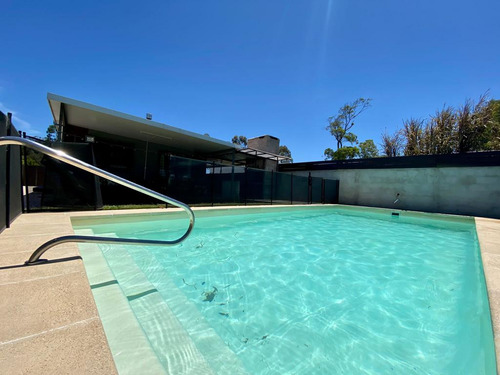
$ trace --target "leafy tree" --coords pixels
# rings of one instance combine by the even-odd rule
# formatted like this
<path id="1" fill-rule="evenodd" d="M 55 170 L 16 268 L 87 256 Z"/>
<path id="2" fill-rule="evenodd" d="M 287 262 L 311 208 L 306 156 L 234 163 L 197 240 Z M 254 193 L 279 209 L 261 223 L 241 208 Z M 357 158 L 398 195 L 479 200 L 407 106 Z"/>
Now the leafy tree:
<path id="1" fill-rule="evenodd" d="M 325 128 L 333 135 L 337 142 L 337 149 L 342 148 L 344 139 L 348 139 L 354 135 L 348 131 L 354 126 L 354 119 L 371 106 L 371 98 L 357 98 L 354 102 L 346 104 L 339 109 L 337 116 L 332 116 L 328 118 L 328 126 Z"/>
<path id="2" fill-rule="evenodd" d="M 392 137 L 386 134 L 382 135 L 382 147 L 386 156 L 399 156 L 399 147 L 404 144 L 404 155 L 465 153 L 473 151 L 500 150 L 500 100 L 488 100 L 488 92 L 479 97 L 477 103 L 468 98 L 465 103 L 457 109 L 446 107 L 439 111 L 424 124 L 423 120 L 410 119 L 404 122 L 403 129 Z"/>
<path id="3" fill-rule="evenodd" d="M 396 157 L 401 155 L 401 151 L 403 147 L 403 143 L 400 131 L 396 131 L 392 136 L 385 132 L 382 136 L 382 142 L 381 146 L 383 151 L 383 154 L 388 157 Z"/>
<path id="4" fill-rule="evenodd" d="M 496 106 L 495 101 L 487 101 L 487 93 L 481 95 L 477 103 L 473 102 L 472 100 L 468 99 L 463 106 L 458 109 L 457 114 L 457 135 L 458 143 L 457 152 L 462 153 L 472 151 L 480 151 L 490 149 L 497 146 L 496 137 L 498 126 L 495 126 Z"/>
<path id="5" fill-rule="evenodd" d="M 422 144 L 423 148 L 421 154 L 448 154 L 453 152 L 456 148 L 456 140 L 455 127 L 457 115 L 452 107 L 446 107 L 439 111 L 433 116 L 431 118 L 424 130 Z"/>
<path id="6" fill-rule="evenodd" d="M 283 146 L 279 146 L 278 155 L 287 157 L 291 158 L 288 160 L 284 160 L 280 163 L 293 163 L 292 155 L 291 152 L 286 145 L 281 145 Z"/>
<path id="7" fill-rule="evenodd" d="M 378 150 L 373 140 L 369 139 L 365 141 L 360 143 L 359 142 L 359 147 L 360 151 L 359 154 L 361 159 L 369 158 L 373 158 L 378 157 Z"/>
<path id="8" fill-rule="evenodd" d="M 491 100 L 488 105 L 491 112 L 491 119 L 487 127 L 487 141 L 485 147 L 488 150 L 500 150 L 500 100 Z"/>
<path id="9" fill-rule="evenodd" d="M 57 127 L 54 123 L 53 125 L 49 125 L 46 131 L 46 134 L 45 141 L 49 143 L 54 143 L 57 139 Z"/>
<path id="10" fill-rule="evenodd" d="M 331 148 L 327 148 L 324 152 L 325 160 L 340 160 L 353 159 L 359 157 L 360 153 L 360 149 L 358 147 L 354 146 L 345 146 L 333 151 Z"/>
<path id="11" fill-rule="evenodd" d="M 324 154 L 325 160 L 335 160 L 335 151 L 333 149 L 329 148 L 327 148 L 326 150 L 325 148 Z"/>
<path id="12" fill-rule="evenodd" d="M 41 163 L 43 156 L 44 155 L 40 153 L 28 148 L 25 148 L 27 154 L 26 157 L 26 165 L 31 166 L 40 166 L 43 164 Z M 22 162 L 23 166 L 24 164 L 24 158 L 21 158 Z"/>
<path id="13" fill-rule="evenodd" d="M 245 147 L 247 147 L 247 143 L 248 143 L 247 137 L 243 136 L 239 135 L 241 136 L 234 135 L 232 139 L 232 143 L 235 144 Z"/>
<path id="14" fill-rule="evenodd" d="M 404 150 L 404 155 L 407 156 L 419 155 L 423 153 L 422 151 L 423 133 L 423 121 L 418 119 L 412 119 L 414 118 L 404 121 L 403 126 L 402 133 L 405 138 L 406 142 Z"/>

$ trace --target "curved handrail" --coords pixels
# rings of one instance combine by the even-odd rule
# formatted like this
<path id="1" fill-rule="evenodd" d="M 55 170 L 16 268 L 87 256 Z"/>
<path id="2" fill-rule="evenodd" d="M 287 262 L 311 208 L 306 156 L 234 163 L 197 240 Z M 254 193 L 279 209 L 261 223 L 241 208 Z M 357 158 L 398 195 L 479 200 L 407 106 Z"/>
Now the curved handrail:
<path id="1" fill-rule="evenodd" d="M 29 265 L 34 264 L 40 261 L 40 256 L 52 247 L 62 243 L 73 242 L 109 243 L 132 244 L 143 244 L 160 246 L 173 245 L 181 242 L 187 238 L 193 228 L 195 221 L 195 217 L 193 212 L 189 206 L 170 197 L 164 195 L 93 166 L 68 155 L 60 150 L 56 150 L 27 139 L 13 136 L 0 137 L 0 146 L 5 145 L 16 145 L 28 147 L 66 163 L 118 184 L 165 202 L 185 210 L 190 220 L 189 226 L 185 233 L 179 238 L 175 240 L 150 240 L 136 239 L 116 238 L 93 236 L 69 235 L 55 238 L 46 242 L 37 248 L 25 263 Z"/>

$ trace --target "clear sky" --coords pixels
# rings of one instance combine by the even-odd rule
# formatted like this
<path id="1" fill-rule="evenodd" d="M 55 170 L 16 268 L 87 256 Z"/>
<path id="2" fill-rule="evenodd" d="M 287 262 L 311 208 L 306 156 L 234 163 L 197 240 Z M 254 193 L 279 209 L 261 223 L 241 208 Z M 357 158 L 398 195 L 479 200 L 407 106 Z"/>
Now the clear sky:
<path id="1" fill-rule="evenodd" d="M 3 0 L 1 5 L 0 110 L 13 112 L 16 127 L 33 135 L 43 135 L 52 119 L 45 95 L 49 92 L 142 117 L 149 111 L 156 121 L 228 141 L 235 135 L 256 136 L 268 134 L 278 137 L 291 151 L 295 161 L 323 160 L 323 149 L 335 146 L 334 138 L 325 130 L 328 117 L 336 114 L 340 106 L 359 97 L 373 98 L 373 106 L 360 116 L 352 130 L 362 140 L 373 139 L 378 146 L 384 129 L 391 133 L 407 118 L 426 118 L 444 105 L 459 106 L 468 98 L 476 98 L 489 89 L 491 98 L 500 98 L 500 0 L 364 0 L 242 0 L 86 1 L 33 1 Z"/>

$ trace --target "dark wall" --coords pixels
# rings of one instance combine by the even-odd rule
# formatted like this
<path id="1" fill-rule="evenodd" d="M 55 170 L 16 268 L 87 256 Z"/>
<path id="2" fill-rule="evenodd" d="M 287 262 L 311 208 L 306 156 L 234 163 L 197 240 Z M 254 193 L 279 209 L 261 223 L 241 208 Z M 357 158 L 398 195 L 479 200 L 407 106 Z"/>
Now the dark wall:
<path id="1" fill-rule="evenodd" d="M 7 146 L 1 146 L 0 149 L 0 232 L 6 228 L 6 179 L 6 154 Z M 0 136 L 6 136 L 6 116 L 0 111 Z"/>
<path id="2" fill-rule="evenodd" d="M 483 152 L 474 152 L 459 154 L 427 155 L 392 157 L 384 157 L 365 159 L 336 160 L 307 162 L 297 163 L 279 164 L 278 171 L 283 172 L 323 171 L 330 170 L 375 169 L 417 168 L 475 167 L 500 166 L 500 151 L 487 151 Z"/>
<path id="3" fill-rule="evenodd" d="M 21 167 L 20 146 L 11 146 L 0 146 L 0 232 L 9 227 L 16 217 L 22 213 Z M 0 112 L 0 136 L 8 136 L 6 135 L 18 136 L 19 134 L 15 128 L 11 123 L 8 116 Z"/>

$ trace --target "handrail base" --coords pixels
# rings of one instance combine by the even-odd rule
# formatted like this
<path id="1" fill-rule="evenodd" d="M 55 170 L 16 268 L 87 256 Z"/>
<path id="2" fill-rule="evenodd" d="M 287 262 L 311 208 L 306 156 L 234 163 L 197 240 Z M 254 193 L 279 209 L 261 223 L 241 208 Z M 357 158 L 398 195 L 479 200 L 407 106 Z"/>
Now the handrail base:
<path id="1" fill-rule="evenodd" d="M 30 262 L 29 260 L 25 261 L 24 265 L 31 266 L 42 264 L 48 263 L 48 259 L 37 259 L 39 260 L 32 261 Z"/>

